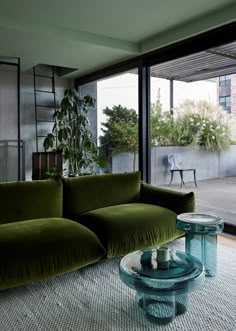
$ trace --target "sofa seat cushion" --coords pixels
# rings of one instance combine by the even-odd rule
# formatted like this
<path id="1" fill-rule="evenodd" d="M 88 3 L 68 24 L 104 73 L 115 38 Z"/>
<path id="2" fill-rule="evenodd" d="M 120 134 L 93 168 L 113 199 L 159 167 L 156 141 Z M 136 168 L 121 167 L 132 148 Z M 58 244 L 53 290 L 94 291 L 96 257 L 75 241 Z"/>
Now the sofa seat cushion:
<path id="1" fill-rule="evenodd" d="M 47 279 L 51 276 L 56 275 L 82 267 L 100 260 L 105 254 L 105 250 L 94 233 L 80 224 L 67 219 L 59 218 L 51 218 L 47 219 L 40 219 L 24 221 L 6 224 L 1 224 L 0 229 L 0 288 L 10 288 L 37 280 Z"/>
<path id="2" fill-rule="evenodd" d="M 78 221 L 93 231 L 98 237 L 107 251 L 107 257 L 111 258 L 111 257 L 123 255 L 135 250 L 156 246 L 172 240 L 184 234 L 176 229 L 176 215 L 174 212 L 162 207 L 148 204 L 138 203 L 132 203 L 102 208 L 83 214 Z"/>

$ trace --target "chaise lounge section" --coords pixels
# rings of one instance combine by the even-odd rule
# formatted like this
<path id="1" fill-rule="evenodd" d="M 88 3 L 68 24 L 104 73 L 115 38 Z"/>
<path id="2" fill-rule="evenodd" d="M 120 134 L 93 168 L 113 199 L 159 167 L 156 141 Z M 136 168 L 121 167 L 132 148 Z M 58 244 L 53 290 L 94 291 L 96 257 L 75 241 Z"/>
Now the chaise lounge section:
<path id="1" fill-rule="evenodd" d="M 1 183 L 0 188 L 0 288 L 9 288 L 44 279 L 83 267 L 96 262 L 104 258 L 110 258 L 123 255 L 135 250 L 161 245 L 184 234 L 175 228 L 176 214 L 194 211 L 194 193 L 184 194 L 158 188 L 140 182 L 140 173 L 136 173 L 113 174 L 89 176 L 67 179 L 62 183 L 50 180 L 27 182 Z"/>
<path id="2" fill-rule="evenodd" d="M 184 194 L 158 188 L 145 184 L 140 181 L 140 176 L 139 172 L 127 174 L 110 174 L 103 176 L 91 176 L 75 178 L 65 182 L 63 191 L 64 213 L 66 217 L 82 224 L 95 233 L 105 248 L 106 252 L 106 257 L 110 258 L 124 255 L 132 251 L 149 247 L 154 247 L 173 240 L 184 234 L 176 229 L 176 215 L 180 213 L 194 210 L 194 193 Z"/>

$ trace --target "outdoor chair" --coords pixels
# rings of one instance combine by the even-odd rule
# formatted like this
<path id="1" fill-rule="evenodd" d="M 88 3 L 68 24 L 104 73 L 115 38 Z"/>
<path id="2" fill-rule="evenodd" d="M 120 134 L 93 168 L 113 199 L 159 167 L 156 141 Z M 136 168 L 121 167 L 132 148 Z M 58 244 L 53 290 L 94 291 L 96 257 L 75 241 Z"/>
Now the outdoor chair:
<path id="1" fill-rule="evenodd" d="M 170 186 L 173 180 L 174 172 L 179 172 L 181 180 L 181 189 L 184 183 L 185 185 L 183 178 L 183 173 L 186 171 L 192 171 L 193 173 L 193 174 L 195 185 L 197 188 L 196 175 L 196 168 L 186 168 L 186 169 L 181 166 L 182 162 L 182 159 L 180 154 L 168 154 L 168 161 L 170 165 L 171 178 L 170 182 Z"/>

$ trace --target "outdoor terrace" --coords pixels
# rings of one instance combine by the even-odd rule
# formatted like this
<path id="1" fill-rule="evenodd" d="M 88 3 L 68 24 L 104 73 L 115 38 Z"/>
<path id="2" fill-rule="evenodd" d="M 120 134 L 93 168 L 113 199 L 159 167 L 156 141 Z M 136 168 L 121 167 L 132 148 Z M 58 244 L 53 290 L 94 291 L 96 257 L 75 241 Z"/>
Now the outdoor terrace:
<path id="1" fill-rule="evenodd" d="M 236 177 L 227 177 L 223 178 L 219 178 L 199 181 L 197 181 L 198 187 L 196 188 L 193 182 L 189 182 L 184 185 L 181 190 L 180 184 L 173 184 L 170 186 L 166 185 L 162 187 L 180 191 L 181 192 L 187 192 L 194 191 L 196 198 L 196 211 L 200 212 L 211 213 L 221 217 L 228 224 L 236 226 Z"/>

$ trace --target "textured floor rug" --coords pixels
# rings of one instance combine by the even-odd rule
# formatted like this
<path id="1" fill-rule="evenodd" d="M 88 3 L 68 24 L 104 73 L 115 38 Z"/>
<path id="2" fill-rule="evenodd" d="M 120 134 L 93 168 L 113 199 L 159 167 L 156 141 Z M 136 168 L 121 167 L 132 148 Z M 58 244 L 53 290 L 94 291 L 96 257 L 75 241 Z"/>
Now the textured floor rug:
<path id="1" fill-rule="evenodd" d="M 203 287 L 190 295 L 190 306 L 188 311 L 184 314 L 176 317 L 172 323 L 164 326 L 158 326 L 147 321 L 144 316 L 142 309 L 135 303 L 135 292 L 127 287 L 120 281 L 118 271 L 119 259 L 114 259 L 107 261 L 103 261 L 95 265 L 45 281 L 18 288 L 0 292 L 0 331 L 7 331 L 57 331 L 144 331 L 162 330 L 169 331 L 177 330 L 186 331 L 211 331 L 215 330 L 230 331 L 236 331 L 236 250 L 218 245 L 218 274 L 216 278 L 207 278 Z M 179 250 L 183 250 L 184 244 L 183 240 L 179 240 L 174 244 Z"/>

